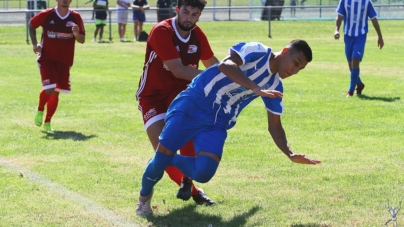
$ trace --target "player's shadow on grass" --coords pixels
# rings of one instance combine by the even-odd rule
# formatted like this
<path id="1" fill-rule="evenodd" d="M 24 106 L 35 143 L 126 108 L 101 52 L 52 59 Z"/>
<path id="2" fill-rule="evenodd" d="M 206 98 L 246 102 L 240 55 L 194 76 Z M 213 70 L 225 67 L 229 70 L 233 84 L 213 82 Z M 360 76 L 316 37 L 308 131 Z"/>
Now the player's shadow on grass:
<path id="1" fill-rule="evenodd" d="M 245 226 L 247 219 L 254 215 L 258 210 L 258 206 L 253 207 L 249 211 L 241 212 L 237 215 L 230 219 L 222 220 L 225 218 L 219 215 L 207 214 L 206 215 L 195 211 L 197 205 L 191 204 L 180 209 L 172 210 L 166 215 L 156 217 L 152 215 L 148 216 L 147 219 L 148 221 L 153 223 L 153 226 L 157 226 L 161 227 L 166 226 L 174 226 L 178 227 L 183 226 L 209 226 L 211 223 L 213 227 L 217 226 L 224 227 L 232 227 Z M 212 209 L 220 209 L 220 206 L 216 207 L 212 207 Z M 153 209 L 153 213 L 158 213 L 158 210 Z"/>
<path id="2" fill-rule="evenodd" d="M 66 140 L 70 139 L 74 141 L 85 141 L 98 136 L 94 135 L 88 135 L 88 136 L 78 132 L 70 131 L 55 131 L 51 132 L 45 131 L 41 131 L 45 134 L 44 138 L 52 140 L 58 140 L 63 139 L 61 140 Z"/>
<path id="3" fill-rule="evenodd" d="M 363 95 L 359 95 L 357 96 L 361 99 L 368 100 L 375 100 L 387 102 L 394 102 L 400 100 L 400 97 L 381 97 L 371 96 Z"/>

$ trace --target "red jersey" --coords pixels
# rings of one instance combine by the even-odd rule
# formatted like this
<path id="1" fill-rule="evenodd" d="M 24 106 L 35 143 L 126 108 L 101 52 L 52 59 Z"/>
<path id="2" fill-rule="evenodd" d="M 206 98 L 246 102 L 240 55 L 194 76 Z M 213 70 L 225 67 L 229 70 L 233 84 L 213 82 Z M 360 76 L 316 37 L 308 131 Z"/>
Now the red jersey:
<path id="1" fill-rule="evenodd" d="M 77 24 L 79 27 L 79 33 L 85 35 L 85 30 L 82 18 L 79 13 L 70 9 L 66 16 L 61 17 L 55 8 L 53 8 L 42 11 L 30 19 L 30 23 L 35 29 L 42 25 L 42 35 L 41 39 L 42 51 L 38 56 L 38 60 L 47 60 L 56 61 L 71 66 L 73 65 L 74 53 L 74 49 L 76 40 L 73 34 L 72 29 L 73 24 Z"/>
<path id="2" fill-rule="evenodd" d="M 190 81 L 176 78 L 164 63 L 164 61 L 179 58 L 181 59 L 183 65 L 195 68 L 199 68 L 199 60 L 207 60 L 214 56 L 206 36 L 200 28 L 196 26 L 192 29 L 188 38 L 184 40 L 178 33 L 175 26 L 175 18 L 170 18 L 157 24 L 152 28 L 148 37 L 146 50 L 145 61 L 143 72 L 139 82 L 139 87 L 136 94 L 138 100 L 142 97 L 150 96 L 148 97 L 165 95 L 169 96 L 173 92 L 177 92 L 186 88 Z"/>

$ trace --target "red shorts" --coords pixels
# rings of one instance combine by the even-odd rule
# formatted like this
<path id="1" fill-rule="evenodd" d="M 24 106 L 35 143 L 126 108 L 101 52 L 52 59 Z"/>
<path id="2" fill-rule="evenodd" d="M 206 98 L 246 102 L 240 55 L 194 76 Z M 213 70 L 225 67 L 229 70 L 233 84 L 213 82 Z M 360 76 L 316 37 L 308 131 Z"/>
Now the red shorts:
<path id="1" fill-rule="evenodd" d="M 38 64 L 42 80 L 42 88 L 45 90 L 52 89 L 54 88 L 56 92 L 70 93 L 70 70 L 71 66 L 70 66 L 56 62 L 49 61 L 45 60 L 38 60 Z"/>
<path id="2" fill-rule="evenodd" d="M 164 120 L 165 118 L 166 113 L 170 104 L 177 95 L 178 94 L 182 91 L 182 88 L 167 94 L 168 93 L 157 95 L 159 96 L 155 96 L 149 97 L 151 96 L 143 97 L 144 96 L 139 97 L 139 101 L 138 108 L 142 113 L 143 121 L 144 121 L 144 125 L 145 131 L 152 124 L 160 120 Z"/>

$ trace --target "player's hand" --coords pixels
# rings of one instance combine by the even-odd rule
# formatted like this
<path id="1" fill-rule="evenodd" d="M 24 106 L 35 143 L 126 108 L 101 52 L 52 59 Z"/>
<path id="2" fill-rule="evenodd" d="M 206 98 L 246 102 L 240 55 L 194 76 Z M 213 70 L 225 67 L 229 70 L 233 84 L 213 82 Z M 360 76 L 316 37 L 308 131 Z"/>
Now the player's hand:
<path id="1" fill-rule="evenodd" d="M 283 93 L 280 92 L 276 90 L 266 90 L 259 87 L 253 89 L 253 92 L 260 96 L 272 98 L 281 98 L 283 97 Z"/>
<path id="2" fill-rule="evenodd" d="M 73 34 L 76 38 L 79 34 L 79 28 L 77 24 L 73 24 L 72 29 Z"/>
<path id="3" fill-rule="evenodd" d="M 304 154 L 293 154 L 291 155 L 290 156 L 290 160 L 295 163 L 305 164 L 309 164 L 314 165 L 319 164 L 322 162 L 318 160 L 314 160 L 312 159 L 306 158 Z"/>
<path id="4" fill-rule="evenodd" d="M 379 49 L 382 49 L 384 45 L 384 41 L 383 38 L 380 37 L 378 40 L 378 45 Z"/>
<path id="5" fill-rule="evenodd" d="M 42 47 L 41 44 L 36 44 L 38 45 L 33 46 L 33 50 L 35 54 L 37 54 L 41 52 L 42 51 Z"/>
<path id="6" fill-rule="evenodd" d="M 337 41 L 340 37 L 340 34 L 337 30 L 334 34 L 334 37 Z"/>

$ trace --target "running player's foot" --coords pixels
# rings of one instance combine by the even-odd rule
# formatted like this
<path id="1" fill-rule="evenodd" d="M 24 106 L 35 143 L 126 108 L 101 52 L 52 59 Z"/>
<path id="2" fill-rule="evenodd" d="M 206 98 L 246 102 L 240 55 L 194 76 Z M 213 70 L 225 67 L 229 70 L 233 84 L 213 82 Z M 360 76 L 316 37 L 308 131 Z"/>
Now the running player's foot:
<path id="1" fill-rule="evenodd" d="M 35 117 L 35 125 L 40 126 L 42 125 L 43 121 L 43 111 L 37 111 Z"/>
<path id="2" fill-rule="evenodd" d="M 153 194 L 153 191 L 152 191 L 149 196 L 148 200 L 145 202 L 141 202 L 140 200 L 142 196 L 139 197 L 139 201 L 138 201 L 136 210 L 136 214 L 144 217 L 150 215 L 152 212 L 151 205 L 150 205 Z"/>
<path id="3" fill-rule="evenodd" d="M 356 91 L 357 95 L 361 95 L 362 93 L 362 91 L 365 87 L 366 86 L 362 83 L 361 85 L 357 86 Z"/>
<path id="4" fill-rule="evenodd" d="M 186 177 L 184 177 L 181 183 L 180 189 L 178 191 L 176 196 L 178 196 L 176 197 L 185 201 L 190 199 L 192 192 L 192 183 L 190 178 Z"/>
<path id="5" fill-rule="evenodd" d="M 53 131 L 53 127 L 52 129 L 51 124 L 50 122 L 46 122 L 45 121 L 44 126 L 45 131 Z"/>
<path id="6" fill-rule="evenodd" d="M 214 201 L 207 196 L 202 189 L 198 189 L 198 194 L 192 196 L 194 201 L 197 203 L 195 204 L 201 205 L 212 206 L 216 205 L 215 201 Z"/>
<path id="7" fill-rule="evenodd" d="M 353 96 L 353 92 L 347 92 L 346 97 L 348 98 L 352 96 Z"/>

